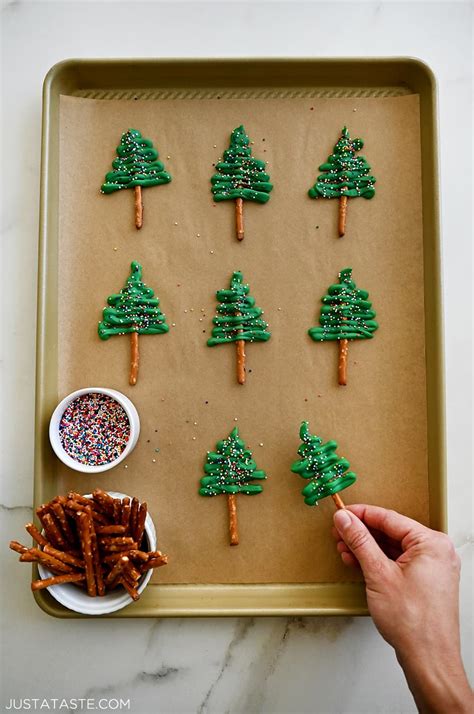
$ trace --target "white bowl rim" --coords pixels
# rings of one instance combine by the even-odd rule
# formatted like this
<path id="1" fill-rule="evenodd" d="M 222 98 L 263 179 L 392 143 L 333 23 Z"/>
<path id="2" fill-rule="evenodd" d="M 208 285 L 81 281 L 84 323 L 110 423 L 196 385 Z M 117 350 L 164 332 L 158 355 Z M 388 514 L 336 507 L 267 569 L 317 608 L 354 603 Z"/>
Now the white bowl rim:
<path id="1" fill-rule="evenodd" d="M 131 604 L 133 600 L 125 590 L 114 591 L 103 596 L 91 597 L 71 583 L 67 583 L 60 585 L 54 585 L 46 588 L 52 596 L 61 604 L 71 610 L 83 614 L 96 616 L 115 612 Z M 155 526 L 148 511 L 145 523 L 145 530 L 151 550 L 155 550 L 157 542 Z M 153 573 L 152 568 L 146 572 L 137 590 L 140 595 L 148 584 Z M 40 563 L 38 563 L 38 571 L 41 579 L 53 577 L 52 573 Z M 107 491 L 114 498 L 121 498 L 130 497 L 120 492 Z M 67 597 L 70 593 L 77 597 L 78 603 L 75 598 Z M 92 494 L 84 494 L 84 497 L 92 498 Z M 113 595 L 113 605 L 111 601 Z"/>
<path id="2" fill-rule="evenodd" d="M 72 392 L 62 399 L 54 410 L 50 419 L 49 428 L 49 437 L 52 448 L 57 457 L 67 466 L 74 470 L 90 474 L 100 473 L 114 467 L 128 457 L 135 446 L 140 432 L 140 422 L 138 413 L 135 406 L 127 396 L 118 391 L 111 388 L 99 387 L 85 387 Z M 130 435 L 128 443 L 118 458 L 98 466 L 89 466 L 73 459 L 66 451 L 60 442 L 58 425 L 66 409 L 72 401 L 81 396 L 94 393 L 104 394 L 112 398 L 125 410 L 130 426 Z"/>

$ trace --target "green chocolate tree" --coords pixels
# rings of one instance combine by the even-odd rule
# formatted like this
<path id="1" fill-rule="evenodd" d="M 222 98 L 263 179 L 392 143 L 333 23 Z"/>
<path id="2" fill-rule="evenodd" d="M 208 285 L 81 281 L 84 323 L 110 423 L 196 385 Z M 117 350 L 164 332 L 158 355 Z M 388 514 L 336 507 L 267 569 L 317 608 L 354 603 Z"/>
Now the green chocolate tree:
<path id="1" fill-rule="evenodd" d="M 352 471 L 348 471 L 350 464 L 346 459 L 338 456 L 336 450 L 338 445 L 336 441 L 329 441 L 324 444 L 318 436 L 310 434 L 308 422 L 302 422 L 300 429 L 300 436 L 302 443 L 298 451 L 300 459 L 291 465 L 291 471 L 309 481 L 302 491 L 306 505 L 312 506 L 317 505 L 320 500 L 331 495 L 338 508 L 344 508 L 344 504 L 338 493 L 352 484 L 356 481 L 356 476 Z"/>
<path id="2" fill-rule="evenodd" d="M 266 341 L 272 336 L 267 330 L 268 325 L 261 317 L 263 310 L 255 306 L 255 299 L 249 295 L 249 286 L 243 283 L 243 277 L 241 272 L 235 271 L 232 276 L 229 289 L 218 290 L 216 294 L 219 303 L 217 307 L 217 316 L 213 318 L 214 327 L 212 331 L 212 337 L 207 340 L 208 347 L 226 343 L 235 342 L 237 351 L 237 380 L 239 384 L 245 384 L 245 342 Z"/>
<path id="3" fill-rule="evenodd" d="M 358 288 L 352 278 L 352 268 L 345 268 L 339 272 L 339 283 L 331 285 L 328 289 L 328 294 L 322 298 L 323 304 L 320 315 L 320 325 L 310 328 L 308 333 L 314 341 L 333 341 L 338 340 L 339 346 L 338 377 L 339 385 L 347 385 L 347 367 L 348 341 L 356 339 L 370 339 L 378 328 L 378 324 L 374 319 L 376 315 L 368 299 L 368 292 Z"/>
<path id="4" fill-rule="evenodd" d="M 351 139 L 345 126 L 340 137 L 327 161 L 319 166 L 319 170 L 323 171 L 312 188 L 308 191 L 310 198 L 339 198 L 339 217 L 338 228 L 340 237 L 344 236 L 346 223 L 347 207 L 347 199 L 361 196 L 370 200 L 375 194 L 374 184 L 376 179 L 369 174 L 371 168 L 363 156 L 356 156 L 356 152 L 363 148 L 363 140 L 359 138 Z"/>
<path id="5" fill-rule="evenodd" d="M 223 160 L 216 164 L 217 173 L 211 177 L 212 190 L 214 201 L 218 202 L 228 200 L 235 200 L 236 232 L 238 240 L 243 240 L 244 236 L 243 217 L 243 200 L 249 200 L 261 203 L 265 203 L 269 200 L 271 191 L 273 187 L 269 181 L 270 177 L 265 171 L 265 162 L 252 157 L 249 138 L 246 133 L 243 126 L 239 126 L 232 131 L 229 148 L 224 151 Z"/>
<path id="6" fill-rule="evenodd" d="M 159 299 L 154 296 L 154 290 L 142 283 L 142 266 L 134 260 L 131 265 L 131 273 L 127 280 L 125 287 L 119 293 L 109 296 L 107 301 L 109 306 L 103 309 L 103 319 L 98 326 L 98 333 L 101 340 L 106 340 L 115 335 L 131 334 L 131 367 L 129 383 L 135 385 L 138 377 L 139 355 L 138 334 L 162 334 L 170 331 L 164 316 L 159 307 Z"/>
<path id="7" fill-rule="evenodd" d="M 163 163 L 158 158 L 158 153 L 149 139 L 143 138 L 140 132 L 134 129 L 130 129 L 122 135 L 120 144 L 117 148 L 117 158 L 112 161 L 113 170 L 107 173 L 101 188 L 102 193 L 109 194 L 122 189 L 134 188 L 135 197 L 135 225 L 137 229 L 142 228 L 143 221 L 142 187 L 154 186 L 168 183 L 172 180 L 170 174 L 165 171 Z"/>
<path id="8" fill-rule="evenodd" d="M 236 426 L 227 438 L 218 442 L 216 446 L 216 452 L 208 452 L 207 461 L 204 467 L 205 476 L 201 478 L 199 494 L 203 496 L 214 496 L 223 494 L 227 496 L 229 520 L 230 545 L 238 545 L 239 541 L 237 521 L 237 507 L 236 498 L 237 494 L 252 495 L 261 493 L 263 489 L 260 484 L 251 482 L 266 479 L 265 471 L 258 470 L 255 462 L 252 458 L 252 452 L 246 448 L 240 436 Z"/>

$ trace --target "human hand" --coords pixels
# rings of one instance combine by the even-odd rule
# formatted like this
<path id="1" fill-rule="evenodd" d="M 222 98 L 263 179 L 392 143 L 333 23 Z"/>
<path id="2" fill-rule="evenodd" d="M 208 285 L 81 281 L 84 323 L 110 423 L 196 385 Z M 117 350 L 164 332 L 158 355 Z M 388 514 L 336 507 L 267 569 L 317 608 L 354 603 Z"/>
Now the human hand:
<path id="1" fill-rule="evenodd" d="M 337 548 L 345 565 L 360 567 L 364 575 L 369 610 L 376 626 L 384 638 L 394 647 L 421 712 L 467 712 L 471 694 L 463 668 L 460 653 L 458 596 L 459 588 L 460 561 L 449 537 L 396 512 L 371 505 L 354 505 L 335 513 L 333 534 L 337 541 Z"/>

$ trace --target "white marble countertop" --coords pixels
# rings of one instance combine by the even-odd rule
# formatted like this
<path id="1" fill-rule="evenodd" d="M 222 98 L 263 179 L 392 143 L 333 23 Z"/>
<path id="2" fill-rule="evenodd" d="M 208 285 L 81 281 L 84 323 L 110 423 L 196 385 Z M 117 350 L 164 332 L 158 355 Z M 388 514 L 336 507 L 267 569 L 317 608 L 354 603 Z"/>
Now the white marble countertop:
<path id="1" fill-rule="evenodd" d="M 54 63 L 69 57 L 278 56 L 416 56 L 429 63 L 439 85 L 439 111 L 447 408 L 449 530 L 463 561 L 461 602 L 463 652 L 467 671 L 472 673 L 472 592 L 468 569 L 472 567 L 471 504 L 471 372 L 471 215 L 472 187 L 469 148 L 472 144 L 471 107 L 471 9 L 469 2 L 207 2 L 36 2 L 2 1 L 3 68 L 2 109 L 3 175 L 2 203 L 3 299 L 3 455 L 1 467 L 2 678 L 2 705 L 28 698 L 129 698 L 132 713 L 296 713 L 303 712 L 346 713 L 407 712 L 416 711 L 392 651 L 380 638 L 369 618 L 308 618 L 85 621 L 59 621 L 46 616 L 34 603 L 29 586 L 30 568 L 17 567 L 5 545 L 11 537 L 21 537 L 23 524 L 31 518 L 32 497 L 37 244 L 42 80 Z"/>

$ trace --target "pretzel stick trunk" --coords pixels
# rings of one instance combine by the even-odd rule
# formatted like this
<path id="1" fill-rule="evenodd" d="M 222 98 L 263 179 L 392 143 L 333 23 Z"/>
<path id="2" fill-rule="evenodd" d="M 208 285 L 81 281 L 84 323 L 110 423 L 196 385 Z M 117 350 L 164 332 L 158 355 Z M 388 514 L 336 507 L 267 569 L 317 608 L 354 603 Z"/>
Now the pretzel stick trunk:
<path id="1" fill-rule="evenodd" d="M 131 356 L 130 375 L 129 382 L 132 386 L 136 384 L 138 379 L 139 359 L 138 331 L 135 331 L 130 334 L 131 342 Z"/>
<path id="2" fill-rule="evenodd" d="M 134 200 L 135 214 L 135 225 L 137 229 L 141 229 L 143 224 L 143 212 L 142 191 L 141 186 L 135 186 L 134 190 L 134 194 L 135 202 Z"/>
<path id="3" fill-rule="evenodd" d="M 236 494 L 228 494 L 227 498 L 229 519 L 229 525 L 230 545 L 235 546 L 239 544 L 238 528 L 237 517 L 237 509 Z"/>
<path id="4" fill-rule="evenodd" d="M 342 499 L 338 493 L 334 494 L 332 494 L 332 498 L 334 502 L 336 505 L 337 509 L 340 509 L 345 510 L 345 505 Z"/>
<path id="5" fill-rule="evenodd" d="M 246 359 L 245 348 L 245 341 L 243 340 L 236 341 L 237 359 L 237 380 L 239 384 L 245 384 L 246 378 L 245 363 Z"/>
<path id="6" fill-rule="evenodd" d="M 244 234 L 243 211 L 243 199 L 238 197 L 235 201 L 235 208 L 236 230 L 236 235 L 238 240 L 241 241 L 244 239 Z"/>
<path id="7" fill-rule="evenodd" d="M 237 380 L 239 384 L 245 384 L 246 376 L 245 365 L 246 365 L 245 342 L 244 340 L 237 340 L 235 344 L 236 344 L 236 360 L 237 376 Z M 236 317 L 240 317 L 241 314 L 238 310 L 236 313 Z M 242 331 L 240 328 L 237 332 L 239 335 Z"/>
<path id="8" fill-rule="evenodd" d="M 339 201 L 339 216 L 338 227 L 339 237 L 343 237 L 345 234 L 346 221 L 347 213 L 347 203 L 348 199 L 346 195 L 341 195 Z"/>
<path id="9" fill-rule="evenodd" d="M 338 371 L 338 381 L 339 385 L 343 386 L 347 386 L 347 362 L 348 350 L 349 344 L 347 339 L 339 339 L 339 348 Z"/>

